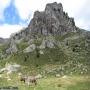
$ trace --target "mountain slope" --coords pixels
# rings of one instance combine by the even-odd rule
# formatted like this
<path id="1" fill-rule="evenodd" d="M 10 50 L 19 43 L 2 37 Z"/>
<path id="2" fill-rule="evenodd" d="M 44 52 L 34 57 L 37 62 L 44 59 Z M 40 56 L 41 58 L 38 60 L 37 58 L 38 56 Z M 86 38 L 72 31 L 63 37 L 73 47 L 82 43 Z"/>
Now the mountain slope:
<path id="1" fill-rule="evenodd" d="M 75 24 L 74 19 L 69 17 L 68 14 L 63 11 L 63 8 L 61 3 L 57 4 L 55 1 L 55 3 L 51 3 L 46 5 L 45 11 L 41 12 L 37 11 L 34 13 L 34 16 L 27 28 L 18 33 L 15 34 L 10 37 L 9 41 L 11 41 L 7 44 L 2 44 L 4 45 L 0 46 L 0 55 L 1 61 L 0 59 L 1 65 L 2 66 L 3 66 L 7 63 L 5 62 L 12 63 L 17 63 L 23 66 L 21 72 L 25 72 L 33 74 L 36 73 L 40 73 L 52 75 L 59 73 L 62 75 L 67 74 L 90 74 L 90 35 L 89 37 L 90 32 L 88 32 L 75 26 Z"/>

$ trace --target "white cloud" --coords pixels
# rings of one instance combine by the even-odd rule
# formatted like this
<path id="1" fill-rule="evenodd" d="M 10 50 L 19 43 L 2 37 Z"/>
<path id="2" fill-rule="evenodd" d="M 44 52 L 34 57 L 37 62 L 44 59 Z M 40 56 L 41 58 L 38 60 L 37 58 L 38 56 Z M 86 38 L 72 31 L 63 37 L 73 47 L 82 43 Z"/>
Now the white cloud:
<path id="1" fill-rule="evenodd" d="M 11 0 L 0 0 L 0 20 L 3 20 L 4 18 L 4 14 L 3 16 L 5 8 L 9 6 Z"/>
<path id="2" fill-rule="evenodd" d="M 80 27 L 79 28 L 85 29 L 90 31 L 89 28 L 90 30 L 90 21 L 88 21 L 83 19 L 80 19 L 76 20 L 76 25 Z"/>
<path id="3" fill-rule="evenodd" d="M 24 19 L 28 19 L 30 14 L 31 14 L 31 9 L 30 4 L 31 6 L 30 1 L 31 0 L 15 0 L 15 5 L 17 9 L 19 12 L 21 19 L 26 20 Z"/>
<path id="4" fill-rule="evenodd" d="M 83 7 L 86 1 L 87 0 L 81 0 L 83 1 L 79 0 L 62 0 L 62 3 L 65 11 L 69 13 L 68 14 L 71 16 L 75 16 L 73 17 L 77 16 L 77 14 Z"/>
<path id="5" fill-rule="evenodd" d="M 86 1 L 83 6 L 77 14 L 77 17 L 75 17 L 76 19 L 76 25 L 77 25 L 82 28 L 90 31 L 90 0 L 86 0 Z"/>
<path id="6" fill-rule="evenodd" d="M 15 25 L 3 24 L 5 25 L 1 25 L 0 28 L 0 37 L 7 38 L 9 38 L 11 34 L 16 32 L 20 31 L 23 27 L 19 25 Z"/>

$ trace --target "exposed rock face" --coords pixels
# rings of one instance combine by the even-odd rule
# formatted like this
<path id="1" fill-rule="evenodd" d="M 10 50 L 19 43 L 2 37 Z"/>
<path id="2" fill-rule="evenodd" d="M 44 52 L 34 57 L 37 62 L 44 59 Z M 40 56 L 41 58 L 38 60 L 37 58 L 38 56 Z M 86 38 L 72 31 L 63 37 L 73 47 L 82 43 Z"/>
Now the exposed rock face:
<path id="1" fill-rule="evenodd" d="M 10 47 L 6 50 L 6 52 L 7 54 L 14 53 L 18 51 L 18 49 L 14 41 L 11 41 Z"/>
<path id="2" fill-rule="evenodd" d="M 36 49 L 36 48 L 35 44 L 33 44 L 31 45 L 24 50 L 25 53 L 32 52 Z"/>
<path id="3" fill-rule="evenodd" d="M 23 40 L 27 40 L 27 42 L 30 38 L 29 39 L 30 30 L 29 32 L 28 28 L 24 28 L 26 29 L 22 29 L 20 32 L 12 34 L 11 35 L 10 40 L 14 41 L 15 43 L 19 43 Z"/>
<path id="4" fill-rule="evenodd" d="M 54 3 L 48 4 L 46 6 L 45 11 L 41 12 L 37 11 L 34 13 L 34 16 L 32 20 L 31 19 L 31 23 L 30 23 L 28 28 L 30 28 L 30 31 L 36 33 L 34 32 L 39 33 L 44 35 L 53 34 L 59 34 L 61 35 L 68 32 L 76 32 L 77 28 L 76 29 L 75 23 L 73 18 L 69 18 L 68 14 L 63 11 L 63 8 L 61 3 L 57 4 L 55 1 Z"/>
<path id="5" fill-rule="evenodd" d="M 45 53 L 41 50 L 38 52 L 43 55 Z"/>
<path id="6" fill-rule="evenodd" d="M 20 70 L 21 66 L 22 65 L 16 64 L 12 64 L 14 65 L 7 63 L 9 64 L 6 64 L 5 68 L 0 69 L 0 72 L 7 71 L 7 73 L 12 73 L 12 72 Z"/>
<path id="7" fill-rule="evenodd" d="M 21 65 L 17 64 L 11 65 L 13 64 L 9 64 L 5 66 L 5 67 L 8 72 L 17 71 L 20 69 Z"/>
<path id="8" fill-rule="evenodd" d="M 44 49 L 46 47 L 50 48 L 54 48 L 55 44 L 55 41 L 49 40 L 43 40 L 41 46 L 40 44 L 40 49 Z"/>
<path id="9" fill-rule="evenodd" d="M 47 3 L 45 10 L 42 12 L 36 11 L 34 14 L 33 18 L 27 28 L 24 29 L 20 32 L 10 36 L 12 37 L 10 38 L 15 39 L 13 40 L 17 43 L 20 43 L 22 40 L 29 41 L 34 38 L 34 39 L 38 37 L 35 36 L 38 34 L 44 35 L 48 35 L 52 34 L 53 35 L 58 35 L 56 34 L 61 35 L 66 34 L 68 32 L 75 32 L 79 30 L 75 25 L 74 19 L 69 17 L 68 14 L 63 11 L 63 7 L 61 3 L 57 4 L 56 2 L 48 4 Z"/>

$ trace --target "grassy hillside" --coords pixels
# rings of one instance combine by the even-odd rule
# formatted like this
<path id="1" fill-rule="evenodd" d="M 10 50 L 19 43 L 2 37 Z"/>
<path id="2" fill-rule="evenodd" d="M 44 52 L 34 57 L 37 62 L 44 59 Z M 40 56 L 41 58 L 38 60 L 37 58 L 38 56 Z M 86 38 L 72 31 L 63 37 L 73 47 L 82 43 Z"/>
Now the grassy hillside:
<path id="1" fill-rule="evenodd" d="M 8 49 L 9 45 L 1 45 L 0 48 L 0 52 L 1 56 L 3 55 L 7 55 L 0 59 L 0 68 L 4 68 L 7 62 L 11 64 L 16 63 L 21 65 L 21 69 L 17 72 L 11 74 L 11 81 L 7 81 L 9 80 L 5 79 L 5 76 L 7 76 L 5 72 L 1 73 L 2 77 L 1 79 L 0 77 L 0 87 L 5 86 L 15 86 L 19 88 L 19 90 L 90 90 L 90 82 L 89 78 L 90 72 L 90 45 L 89 41 L 85 36 L 85 35 L 77 33 L 67 33 L 67 34 L 60 36 L 44 36 L 40 35 L 39 34 L 38 39 L 33 39 L 30 43 L 27 41 L 22 40 L 20 43 L 16 43 L 18 50 L 16 53 L 6 54 L 6 49 Z M 37 86 L 31 85 L 32 86 L 28 86 L 20 81 L 18 77 L 18 73 L 20 72 L 23 73 L 25 75 L 34 75 L 41 74 L 45 77 L 39 80 L 38 79 L 38 83 Z M 41 42 L 45 39 L 55 41 L 55 44 L 53 48 L 46 47 L 42 49 L 38 48 L 37 47 L 34 51 L 26 53 L 22 51 L 25 49 L 29 46 L 33 44 L 34 44 L 38 47 L 43 43 Z M 58 74 L 61 76 L 58 78 L 56 78 L 55 75 Z M 40 55 L 40 51 L 44 53 Z M 64 78 L 62 77 L 66 75 L 66 77 Z M 15 83 L 16 82 L 18 83 Z"/>
<path id="2" fill-rule="evenodd" d="M 68 33 L 62 36 L 39 36 L 39 39 L 35 39 L 31 44 L 34 44 L 38 46 L 42 43 L 42 40 L 46 38 L 48 39 L 52 39 L 56 41 L 55 43 L 56 43 L 54 48 L 51 48 L 47 47 L 43 49 L 35 49 L 33 52 L 25 53 L 22 51 L 29 46 L 28 42 L 26 42 L 22 41 L 21 43 L 17 44 L 16 44 L 18 48 L 18 52 L 17 53 L 13 53 L 8 56 L 2 60 L 0 61 L 3 66 L 6 62 L 11 63 L 16 63 L 22 65 L 23 69 L 27 70 L 26 71 L 30 70 L 30 73 L 33 69 L 35 73 L 36 72 L 39 72 L 37 71 L 41 72 L 42 71 L 46 73 L 47 75 L 47 73 L 52 74 L 60 73 L 67 74 L 74 73 L 79 74 L 83 73 L 84 74 L 89 74 L 90 72 L 90 59 L 89 61 L 90 56 L 88 55 L 90 55 L 89 51 L 88 47 L 89 49 L 89 44 L 86 40 L 85 36 L 83 34 L 75 33 Z M 3 51 L 6 49 L 5 45 L 4 47 L 3 45 L 0 50 Z M 42 53 L 44 54 L 40 54 L 40 51 L 44 52 Z M 88 45 L 88 46 L 86 45 L 87 43 Z"/>

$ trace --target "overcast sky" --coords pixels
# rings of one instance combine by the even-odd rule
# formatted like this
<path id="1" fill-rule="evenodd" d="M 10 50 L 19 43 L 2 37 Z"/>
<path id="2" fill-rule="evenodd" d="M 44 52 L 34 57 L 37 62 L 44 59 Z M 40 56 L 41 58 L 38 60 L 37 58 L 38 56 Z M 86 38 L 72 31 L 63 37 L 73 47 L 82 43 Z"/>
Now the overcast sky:
<path id="1" fill-rule="evenodd" d="M 8 38 L 11 34 L 12 33 L 20 31 L 21 28 L 22 30 L 22 28 L 27 26 L 33 16 L 33 12 L 37 10 L 42 11 L 44 10 L 46 4 L 49 3 L 55 2 L 59 3 L 61 2 L 63 6 L 64 11 L 67 12 L 70 17 L 74 17 L 76 25 L 80 27 L 81 28 L 88 30 L 90 29 L 90 0 L 0 0 L 0 37 Z"/>

